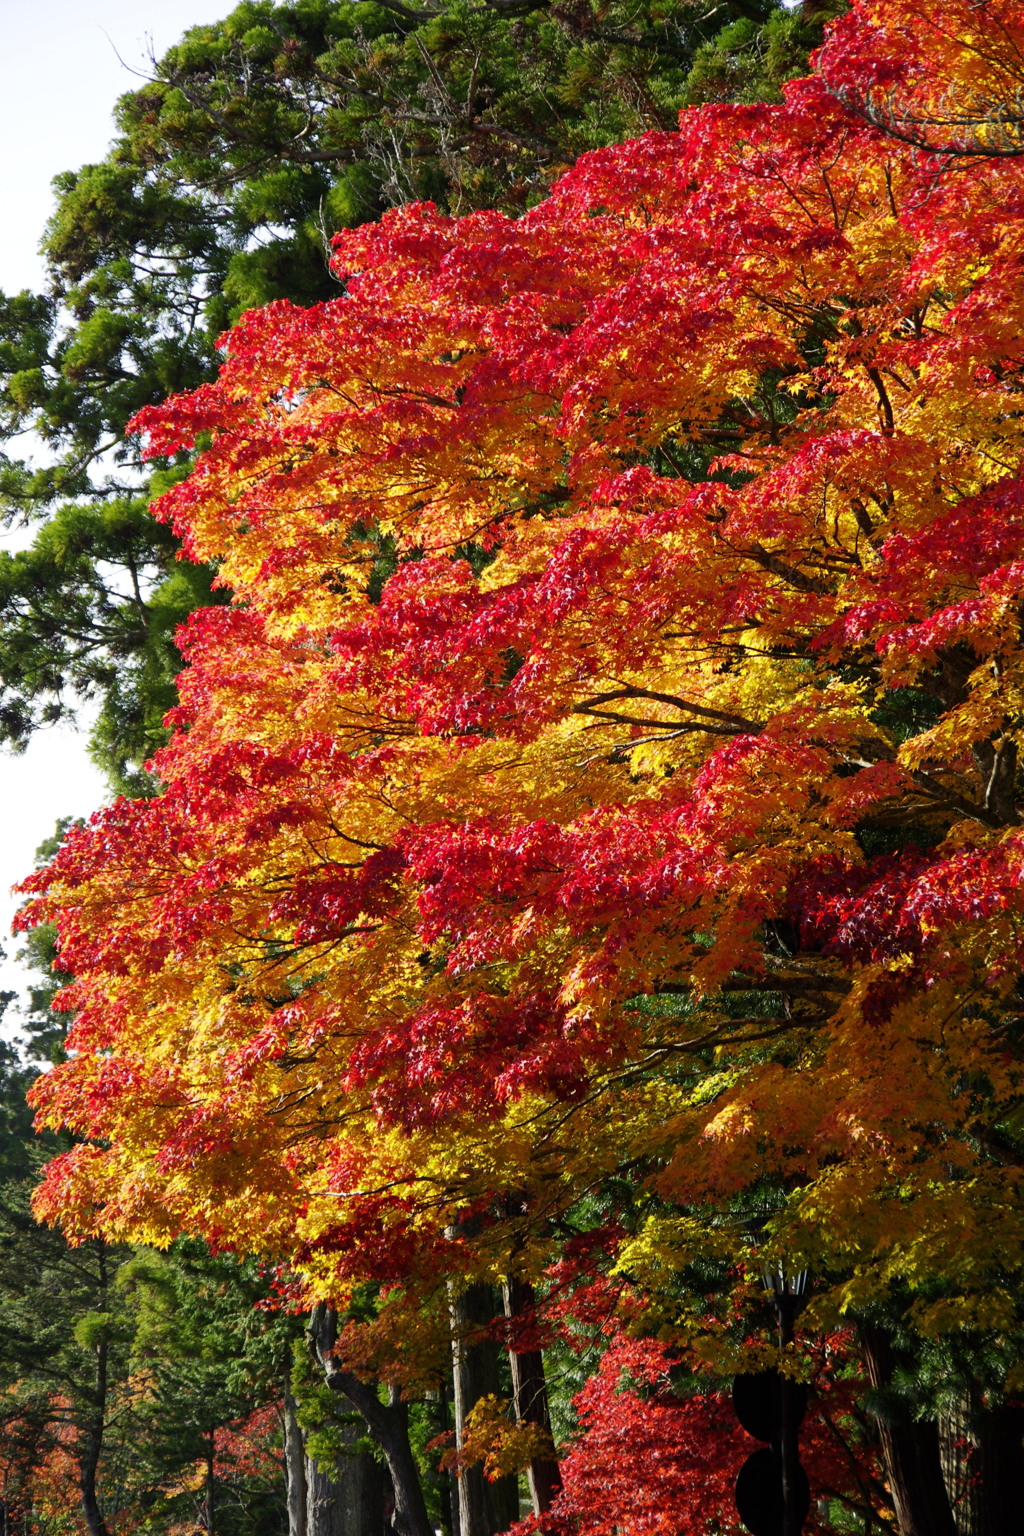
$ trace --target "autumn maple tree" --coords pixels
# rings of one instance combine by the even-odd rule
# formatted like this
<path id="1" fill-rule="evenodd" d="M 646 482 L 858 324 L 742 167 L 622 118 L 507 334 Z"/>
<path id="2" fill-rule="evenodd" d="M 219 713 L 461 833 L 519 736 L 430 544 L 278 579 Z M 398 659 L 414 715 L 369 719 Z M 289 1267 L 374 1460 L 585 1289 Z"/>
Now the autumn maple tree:
<path id="1" fill-rule="evenodd" d="M 197 468 L 156 504 L 193 562 L 215 562 L 235 601 L 189 619 L 174 738 L 154 762 L 164 793 L 98 813 L 29 884 L 31 920 L 58 921 L 72 1055 L 35 1089 L 42 1119 L 82 1138 L 51 1165 L 38 1210 L 70 1231 L 165 1243 L 182 1230 L 287 1262 L 297 1296 L 342 1307 L 364 1282 L 392 1289 L 379 1318 L 333 1337 L 322 1359 L 349 1391 L 368 1369 L 400 1386 L 415 1372 L 401 1341 L 446 1327 L 444 1289 L 505 1276 L 545 1296 L 573 1209 L 618 1178 L 638 1192 L 601 1262 L 628 1283 L 629 1329 L 670 1339 L 675 1361 L 723 1375 L 743 1364 L 763 1323 L 756 1278 L 762 1262 L 812 1266 L 808 1336 L 856 1323 L 854 1351 L 876 1390 L 890 1389 L 906 1339 L 976 1338 L 987 1375 L 966 1382 L 979 1448 L 1019 1388 L 1024 1169 L 1018 755 L 1024 566 L 1020 424 L 1024 187 L 1009 108 L 1023 71 L 1024 8 L 1007 0 L 860 0 L 780 106 L 706 106 L 682 113 L 680 127 L 586 155 L 532 212 L 448 217 L 416 204 L 335 239 L 344 296 L 307 310 L 281 301 L 247 314 L 227 337 L 220 379 L 136 419 L 157 459 L 203 445 Z M 880 1433 L 890 1511 L 902 1536 L 954 1531 L 934 1428 L 925 1415 Z M 700 1263 L 718 1264 L 718 1303 L 695 1307 L 677 1278 Z M 399 1526 L 423 1528 L 399 1496 Z"/>

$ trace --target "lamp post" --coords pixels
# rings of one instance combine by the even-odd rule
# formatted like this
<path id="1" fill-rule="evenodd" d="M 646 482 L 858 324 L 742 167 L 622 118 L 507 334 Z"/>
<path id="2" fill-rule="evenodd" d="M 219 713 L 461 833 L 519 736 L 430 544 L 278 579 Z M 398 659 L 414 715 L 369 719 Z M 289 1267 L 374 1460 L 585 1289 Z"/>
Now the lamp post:
<path id="1" fill-rule="evenodd" d="M 779 1452 L 783 1512 L 781 1536 L 801 1536 L 809 1501 L 807 1480 L 799 1461 L 798 1431 L 803 1409 L 798 1412 L 796 1393 L 797 1384 L 785 1373 L 779 1372 Z M 773 1293 L 776 1307 L 780 1350 L 793 1343 L 795 1317 L 808 1290 L 809 1274 L 805 1269 L 793 1277 L 787 1277 L 781 1265 L 765 1277 L 765 1286 Z"/>
<path id="2" fill-rule="evenodd" d="M 781 1371 L 772 1370 L 735 1377 L 733 1385 L 733 1404 L 741 1424 L 756 1438 L 769 1443 L 751 1455 L 740 1470 L 736 1486 L 736 1504 L 741 1519 L 753 1536 L 800 1536 L 811 1504 L 808 1480 L 799 1460 L 798 1434 L 807 1403 L 807 1388 Z M 788 1277 L 782 1266 L 764 1276 L 765 1287 L 775 1301 L 780 1349 L 793 1342 L 795 1317 L 810 1287 L 807 1270 Z"/>

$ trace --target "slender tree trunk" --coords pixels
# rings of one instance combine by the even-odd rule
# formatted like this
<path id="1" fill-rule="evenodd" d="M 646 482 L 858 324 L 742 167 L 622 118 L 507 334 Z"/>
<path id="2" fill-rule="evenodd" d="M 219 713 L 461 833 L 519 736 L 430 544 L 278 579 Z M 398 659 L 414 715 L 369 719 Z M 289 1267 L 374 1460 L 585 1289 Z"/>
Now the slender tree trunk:
<path id="1" fill-rule="evenodd" d="M 455 1433 L 457 1449 L 462 1450 L 465 1422 L 474 1405 L 483 1397 L 500 1393 L 499 1344 L 481 1332 L 494 1318 L 494 1296 L 489 1286 L 473 1285 L 460 1294 L 450 1293 L 450 1305 L 453 1327 L 453 1365 Z M 460 1536 L 495 1536 L 518 1519 L 518 1480 L 510 1475 L 491 1482 L 485 1477 L 482 1466 L 478 1464 L 460 1469 L 459 1486 Z"/>
<path id="2" fill-rule="evenodd" d="M 215 1432 L 213 1428 L 208 1431 L 207 1442 L 206 1465 L 206 1490 L 204 1518 L 207 1536 L 215 1536 Z"/>
<path id="3" fill-rule="evenodd" d="M 958 1536 L 1020 1536 L 1024 1529 L 1024 1409 L 1005 1404 L 988 1411 L 965 1395 L 958 1407 L 940 1420 L 939 1430 L 941 1459 L 948 1495 L 952 1504 Z"/>
<path id="4" fill-rule="evenodd" d="M 428 1516 L 417 1465 L 410 1445 L 407 1406 L 393 1388 L 389 1404 L 381 1404 L 375 1388 L 337 1365 L 332 1354 L 336 1337 L 337 1317 L 333 1310 L 320 1303 L 312 1312 L 309 1328 L 310 1342 L 330 1387 L 344 1395 L 365 1420 L 368 1432 L 384 1453 L 392 1479 L 395 1503 L 393 1526 L 397 1536 L 435 1536 Z"/>
<path id="5" fill-rule="evenodd" d="M 908 1419 L 900 1423 L 877 1422 L 887 1480 L 894 1505 L 900 1536 L 958 1536 L 943 1478 L 937 1426 L 934 1422 L 915 1422 Z M 871 1385 L 877 1389 L 888 1387 L 893 1377 L 896 1361 L 888 1334 L 876 1326 L 863 1324 L 860 1331 L 862 1349 Z"/>
<path id="6" fill-rule="evenodd" d="M 90 1536 L 110 1536 L 99 1506 L 96 1483 L 98 1467 L 102 1449 L 108 1394 L 108 1343 L 102 1336 L 96 1346 L 96 1366 L 95 1387 L 92 1395 L 92 1411 L 84 1428 L 79 1461 L 79 1477 L 82 1513 Z M 99 1243 L 97 1251 L 101 1295 L 105 1294 L 107 1278 L 104 1244 Z"/>
<path id="7" fill-rule="evenodd" d="M 518 1420 L 538 1426 L 551 1438 L 551 1427 L 542 1352 L 539 1348 L 519 1350 L 512 1347 L 510 1351 L 515 1413 Z M 550 1458 L 539 1457 L 533 1458 L 528 1469 L 528 1483 L 535 1516 L 548 1511 L 561 1486 L 561 1477 L 558 1461 L 554 1458 L 552 1440 L 552 1454 Z M 511 1321 L 535 1314 L 536 1299 L 533 1287 L 523 1281 L 510 1277 L 503 1286 L 505 1315 Z"/>
<path id="8" fill-rule="evenodd" d="M 110 1536 L 99 1506 L 96 1487 L 96 1477 L 102 1442 L 102 1429 L 93 1421 L 87 1427 L 80 1459 L 80 1484 L 82 1511 L 90 1536 Z"/>
<path id="9" fill-rule="evenodd" d="M 442 1494 L 445 1508 L 448 1514 L 448 1526 L 451 1536 L 461 1536 L 459 1505 L 458 1478 L 454 1468 L 450 1468 L 441 1474 L 444 1480 Z M 439 1408 L 438 1433 L 447 1436 L 453 1428 L 449 1412 L 449 1394 L 447 1382 L 442 1381 L 438 1403 Z"/>
<path id="10" fill-rule="evenodd" d="M 286 1389 L 283 1406 L 284 1452 L 288 1525 L 288 1536 L 306 1536 L 307 1513 L 306 1506 L 306 1461 L 301 1430 L 297 1418 L 297 1405 L 290 1393 Z"/>

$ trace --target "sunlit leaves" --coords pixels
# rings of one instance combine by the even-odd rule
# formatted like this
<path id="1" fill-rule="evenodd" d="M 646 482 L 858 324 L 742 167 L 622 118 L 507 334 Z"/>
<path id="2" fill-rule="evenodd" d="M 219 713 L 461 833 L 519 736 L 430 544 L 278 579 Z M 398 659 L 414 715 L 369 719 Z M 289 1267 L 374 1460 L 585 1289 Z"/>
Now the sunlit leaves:
<path id="1" fill-rule="evenodd" d="M 158 458 L 203 441 L 198 467 L 158 504 L 194 561 L 215 564 L 237 601 L 189 621 L 175 737 L 156 759 L 163 797 L 119 805 L 70 837 L 51 869 L 34 881 L 37 919 L 59 919 L 76 1055 L 36 1090 L 43 1113 L 97 1139 L 54 1168 L 40 1208 L 72 1224 L 160 1237 L 180 1227 L 289 1256 L 316 1295 L 340 1294 L 362 1279 L 427 1287 L 438 1272 L 505 1274 L 512 1251 L 536 1276 L 557 1250 L 553 1222 L 621 1172 L 713 1228 L 765 1190 L 774 1233 L 825 1275 L 817 1316 L 830 1322 L 869 1291 L 912 1293 L 920 1327 L 990 1326 L 993 1276 L 1018 1285 L 1023 1227 L 1013 1115 L 1022 1097 L 1018 983 L 1024 939 L 1017 763 L 1021 700 L 1021 168 L 1015 157 L 974 155 L 954 175 L 836 99 L 834 75 L 865 18 L 896 40 L 916 7 L 908 0 L 878 18 L 862 4 L 815 75 L 788 87 L 784 106 L 706 107 L 683 114 L 680 128 L 586 156 L 532 212 L 447 218 L 430 205 L 408 206 L 335 241 L 345 295 L 310 310 L 279 302 L 247 315 L 229 336 L 220 379 L 137 419 Z M 523 1193 L 519 1226 L 494 1213 L 506 1190 Z M 467 1211 L 482 1224 L 474 1246 L 450 1236 Z M 747 1241 L 739 1223 L 727 1229 L 738 1266 Z M 675 1011 L 637 1005 L 676 996 Z"/>

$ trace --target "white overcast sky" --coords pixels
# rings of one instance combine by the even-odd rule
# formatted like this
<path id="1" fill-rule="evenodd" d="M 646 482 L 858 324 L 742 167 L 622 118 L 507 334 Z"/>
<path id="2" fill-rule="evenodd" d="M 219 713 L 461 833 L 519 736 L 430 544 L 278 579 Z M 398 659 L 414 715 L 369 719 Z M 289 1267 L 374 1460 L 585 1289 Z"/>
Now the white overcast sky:
<path id="1" fill-rule="evenodd" d="M 52 208 L 51 179 L 60 172 L 102 158 L 113 134 L 111 111 L 116 98 L 133 85 L 134 78 L 118 60 L 143 71 L 150 53 L 162 54 L 191 25 L 218 19 L 233 9 L 233 0 L 0 0 L 0 288 L 9 293 L 43 284 L 37 245 Z M 105 784 L 87 757 L 82 735 L 63 730 L 41 733 L 22 757 L 0 754 L 0 939 L 11 958 L 18 944 L 6 937 L 16 901 L 8 895 L 12 884 L 31 870 L 34 850 L 51 833 L 58 817 L 87 815 L 105 799 Z M 10 959 L 0 966 L 0 987 L 19 987 L 25 979 Z"/>

